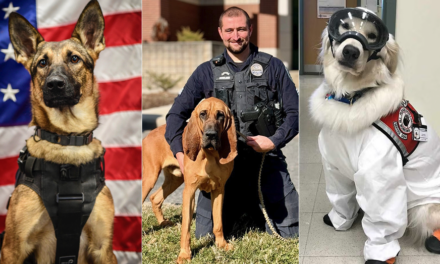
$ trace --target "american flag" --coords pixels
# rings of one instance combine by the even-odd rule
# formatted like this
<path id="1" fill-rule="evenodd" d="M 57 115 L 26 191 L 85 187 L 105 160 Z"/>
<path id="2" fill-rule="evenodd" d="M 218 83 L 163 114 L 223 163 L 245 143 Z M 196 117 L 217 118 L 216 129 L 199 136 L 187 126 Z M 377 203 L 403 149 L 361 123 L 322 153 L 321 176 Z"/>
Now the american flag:
<path id="1" fill-rule="evenodd" d="M 105 19 L 105 32 L 106 48 L 100 55 L 94 72 L 99 84 L 100 94 L 100 124 L 94 135 L 99 139 L 107 150 L 105 157 L 106 171 L 106 183 L 113 195 L 115 210 L 113 248 L 119 263 L 141 263 L 141 60 L 141 0 L 99 0 Z M 27 127 L 31 119 L 30 100 L 30 76 L 23 66 L 15 61 L 15 57 L 8 33 L 9 14 L 14 11 L 24 16 L 42 35 L 46 41 L 59 41 L 70 38 L 78 17 L 89 0 L 0 0 L 0 233 L 4 228 L 5 217 L 7 213 L 6 204 L 14 188 L 18 154 L 25 142 L 33 133 L 34 127 Z"/>

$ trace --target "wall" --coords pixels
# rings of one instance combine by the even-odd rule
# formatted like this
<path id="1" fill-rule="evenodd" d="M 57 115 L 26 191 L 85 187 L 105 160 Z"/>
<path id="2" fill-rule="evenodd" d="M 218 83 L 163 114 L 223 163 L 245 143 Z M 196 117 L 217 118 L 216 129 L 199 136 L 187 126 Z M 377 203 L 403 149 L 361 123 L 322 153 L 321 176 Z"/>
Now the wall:
<path id="1" fill-rule="evenodd" d="M 200 30 L 204 33 L 205 40 L 214 41 L 221 41 L 218 32 L 218 19 L 221 13 L 226 9 L 232 6 L 237 6 L 245 10 L 249 15 L 254 26 L 254 31 L 250 40 L 260 48 L 260 50 L 271 54 L 283 60 L 287 66 L 291 64 L 292 53 L 291 38 L 292 40 L 291 25 L 292 16 L 290 13 L 291 8 L 289 0 L 143 0 L 143 40 L 147 42 L 152 42 L 151 38 L 152 26 L 162 16 L 169 24 L 170 37 L 169 41 L 177 41 L 176 33 L 181 30 L 182 26 L 189 26 L 193 31 Z M 285 14 L 280 17 L 279 12 Z"/>
<path id="2" fill-rule="evenodd" d="M 153 24 L 157 22 L 160 17 L 160 0 L 143 0 L 142 3 L 142 10 L 143 8 L 142 17 L 142 40 L 145 41 L 150 42 L 152 41 L 151 36 Z"/>
<path id="3" fill-rule="evenodd" d="M 402 52 L 403 65 L 400 70 L 405 81 L 406 93 L 406 97 L 414 106 L 419 112 L 423 114 L 439 135 L 440 131 L 440 88 L 439 69 L 440 53 L 437 46 L 440 41 L 439 27 L 440 23 L 440 1 L 434 0 L 427 0 L 425 1 L 397 1 L 396 20 L 396 39 L 401 48 Z"/>
<path id="4" fill-rule="evenodd" d="M 143 66 L 142 70 L 143 80 L 143 88 L 146 88 L 150 82 L 149 79 L 148 72 L 170 74 L 174 80 L 175 79 L 182 77 L 181 81 L 175 87 L 183 88 L 188 79 L 195 69 L 201 64 L 222 53 L 224 49 L 222 42 L 208 41 L 202 41 L 200 42 L 163 42 L 143 43 Z"/>
<path id="5" fill-rule="evenodd" d="M 318 62 L 318 55 L 321 41 L 320 37 L 322 32 L 326 26 L 329 18 L 317 18 L 317 0 L 303 0 L 304 6 L 304 11 L 303 15 L 304 19 L 303 23 L 304 29 L 304 43 L 303 41 L 304 49 L 304 72 L 309 73 L 313 72 L 317 73 L 321 71 L 321 67 Z M 346 0 L 346 7 L 357 7 L 357 0 Z"/>
<path id="6" fill-rule="evenodd" d="M 279 30 L 278 41 L 278 52 L 277 57 L 282 58 L 283 62 L 287 65 L 290 70 L 293 64 L 292 61 L 292 53 L 294 42 L 293 44 L 292 37 L 293 32 L 292 23 L 292 19 L 298 20 L 298 14 L 293 15 L 293 18 L 291 13 L 292 7 L 292 1 L 288 0 L 278 0 L 278 26 Z M 298 32 L 298 30 L 295 31 Z"/>

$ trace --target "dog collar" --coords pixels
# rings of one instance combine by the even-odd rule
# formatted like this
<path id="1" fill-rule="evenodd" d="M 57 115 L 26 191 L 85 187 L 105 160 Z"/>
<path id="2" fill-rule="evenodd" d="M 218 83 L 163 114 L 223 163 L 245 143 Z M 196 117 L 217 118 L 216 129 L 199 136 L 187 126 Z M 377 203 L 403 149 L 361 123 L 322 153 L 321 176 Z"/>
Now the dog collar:
<path id="1" fill-rule="evenodd" d="M 372 89 L 372 87 L 368 87 L 358 91 L 352 94 L 345 94 L 340 98 L 335 97 L 335 93 L 328 93 L 325 98 L 328 100 L 332 99 L 337 101 L 351 105 L 357 101 L 359 99 L 367 92 Z"/>
<path id="2" fill-rule="evenodd" d="M 37 136 L 41 139 L 44 140 L 48 141 L 52 143 L 59 144 L 65 146 L 79 146 L 88 145 L 93 139 L 93 132 L 90 133 L 83 136 L 67 135 L 69 136 L 63 135 L 55 134 L 37 127 L 35 130 L 35 132 L 34 136 Z M 35 141 L 35 137 L 34 138 Z"/>

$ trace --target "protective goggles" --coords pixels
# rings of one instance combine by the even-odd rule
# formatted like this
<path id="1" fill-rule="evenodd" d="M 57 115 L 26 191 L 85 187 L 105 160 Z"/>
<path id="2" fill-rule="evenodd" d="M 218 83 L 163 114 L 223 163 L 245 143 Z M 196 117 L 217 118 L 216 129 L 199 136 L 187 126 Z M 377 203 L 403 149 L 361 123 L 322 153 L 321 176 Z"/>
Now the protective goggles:
<path id="1" fill-rule="evenodd" d="M 389 34 L 385 25 L 381 19 L 373 13 L 362 8 L 348 8 L 336 12 L 331 16 L 328 25 L 328 32 L 333 51 L 333 45 L 332 40 L 336 40 L 338 42 L 342 42 L 348 38 L 353 38 L 359 41 L 362 45 L 364 50 L 370 50 L 375 51 L 374 56 L 369 59 L 378 59 L 376 55 L 386 44 L 389 38 Z"/>

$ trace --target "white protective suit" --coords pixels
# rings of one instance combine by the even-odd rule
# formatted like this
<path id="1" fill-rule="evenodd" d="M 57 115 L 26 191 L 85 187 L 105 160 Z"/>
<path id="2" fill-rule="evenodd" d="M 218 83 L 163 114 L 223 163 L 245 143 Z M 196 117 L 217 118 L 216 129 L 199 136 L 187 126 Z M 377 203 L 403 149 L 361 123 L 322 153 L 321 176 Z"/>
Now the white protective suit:
<path id="1" fill-rule="evenodd" d="M 397 76 L 393 84 L 376 88 L 366 93 L 351 106 L 336 100 L 325 100 L 326 94 L 332 91 L 324 82 L 312 95 L 310 102 L 312 116 L 322 127 L 319 137 L 319 144 L 325 175 L 327 195 L 333 207 L 329 216 L 336 230 L 346 230 L 350 228 L 357 216 L 359 206 L 365 213 L 362 224 L 365 233 L 368 239 L 365 243 L 364 250 L 365 261 L 371 259 L 385 261 L 396 256 L 400 249 L 398 239 L 404 234 L 407 224 L 407 210 L 413 207 L 429 203 L 440 203 L 440 141 L 434 130 L 428 125 L 428 142 L 420 142 L 417 148 L 408 158 L 407 164 L 403 167 L 401 154 L 386 135 L 373 126 L 372 123 L 398 108 L 403 96 L 403 84 Z"/>

